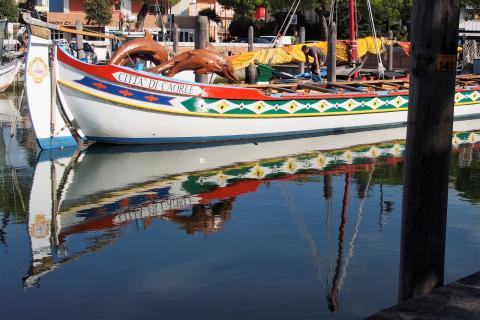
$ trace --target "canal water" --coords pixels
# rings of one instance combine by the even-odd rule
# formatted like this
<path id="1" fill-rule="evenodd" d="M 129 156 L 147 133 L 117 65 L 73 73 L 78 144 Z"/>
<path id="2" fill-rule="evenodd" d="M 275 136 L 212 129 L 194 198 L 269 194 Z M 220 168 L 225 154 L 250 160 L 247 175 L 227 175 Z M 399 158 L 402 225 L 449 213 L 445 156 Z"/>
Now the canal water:
<path id="1" fill-rule="evenodd" d="M 67 149 L 54 152 L 38 152 L 26 110 L 16 111 L 18 95 L 10 92 L 0 97 L 0 117 L 2 133 L 0 143 L 0 318 L 6 319 L 360 319 L 396 303 L 398 276 L 404 141 L 405 129 L 396 129 L 270 142 L 209 146 L 157 146 L 139 147 L 94 145 L 82 152 Z M 451 156 L 445 278 L 447 282 L 477 271 L 480 263 L 480 119 L 456 123 Z"/>

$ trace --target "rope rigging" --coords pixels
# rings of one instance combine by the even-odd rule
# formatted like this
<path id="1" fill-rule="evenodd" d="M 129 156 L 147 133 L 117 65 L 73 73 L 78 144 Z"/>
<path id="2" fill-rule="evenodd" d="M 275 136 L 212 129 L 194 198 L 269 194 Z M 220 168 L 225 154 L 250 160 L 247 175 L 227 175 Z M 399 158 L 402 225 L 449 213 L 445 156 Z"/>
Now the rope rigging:
<path id="1" fill-rule="evenodd" d="M 377 65 L 378 77 L 382 79 L 384 79 L 384 75 L 385 69 L 383 65 L 378 46 L 378 44 L 376 32 L 371 5 L 371 4 L 370 0 L 366 0 L 367 4 L 372 32 L 374 39 L 377 62 Z"/>

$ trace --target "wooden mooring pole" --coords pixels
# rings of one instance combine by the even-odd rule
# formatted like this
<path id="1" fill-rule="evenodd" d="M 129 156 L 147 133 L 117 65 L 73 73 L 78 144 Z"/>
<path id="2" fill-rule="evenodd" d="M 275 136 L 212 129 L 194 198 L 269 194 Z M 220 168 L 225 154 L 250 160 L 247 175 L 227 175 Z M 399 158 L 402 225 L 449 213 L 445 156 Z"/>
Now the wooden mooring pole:
<path id="1" fill-rule="evenodd" d="M 173 38 L 172 36 L 173 44 L 173 51 L 176 56 L 179 52 L 179 29 L 177 24 L 175 22 L 173 25 Z"/>
<path id="2" fill-rule="evenodd" d="M 77 55 L 79 59 L 81 59 L 85 58 L 85 53 L 83 49 L 83 35 L 79 34 L 76 34 L 76 39 Z M 80 31 L 84 30 L 83 29 L 83 27 L 82 22 L 77 20 L 75 24 L 75 28 Z"/>
<path id="3" fill-rule="evenodd" d="M 393 71 L 393 44 L 391 44 L 387 46 L 387 70 L 389 71 Z M 388 38 L 389 40 L 393 40 L 393 32 L 394 31 L 390 30 L 388 32 Z"/>
<path id="4" fill-rule="evenodd" d="M 336 26 L 335 22 L 332 22 L 330 26 L 328 28 L 328 42 L 327 65 L 327 82 L 336 82 L 336 51 L 337 33 Z"/>
<path id="5" fill-rule="evenodd" d="M 194 41 L 195 49 L 206 49 L 209 41 L 209 19 L 205 16 L 197 16 L 195 21 L 194 36 Z M 202 83 L 208 83 L 208 74 L 195 74 L 195 81 Z"/>
<path id="6" fill-rule="evenodd" d="M 428 1 L 414 0 L 412 9 L 411 46 L 412 50 L 410 63 L 411 67 L 407 138 L 404 174 L 399 285 L 399 302 L 425 293 L 443 284 L 444 278 L 444 267 L 449 167 L 452 135 L 455 80 L 455 66 L 457 46 L 459 15 L 459 0 L 436 0 Z"/>
<path id="7" fill-rule="evenodd" d="M 299 34 L 299 40 L 300 44 L 305 44 L 305 27 L 300 27 Z M 305 64 L 304 62 L 300 62 L 299 67 L 299 73 L 302 74 L 305 72 Z"/>
<path id="8" fill-rule="evenodd" d="M 254 64 L 249 64 L 249 65 L 246 69 L 246 82 L 249 84 L 253 84 L 255 83 L 256 69 Z M 253 26 L 249 26 L 248 31 L 248 52 L 252 52 L 254 48 L 254 30 Z"/>

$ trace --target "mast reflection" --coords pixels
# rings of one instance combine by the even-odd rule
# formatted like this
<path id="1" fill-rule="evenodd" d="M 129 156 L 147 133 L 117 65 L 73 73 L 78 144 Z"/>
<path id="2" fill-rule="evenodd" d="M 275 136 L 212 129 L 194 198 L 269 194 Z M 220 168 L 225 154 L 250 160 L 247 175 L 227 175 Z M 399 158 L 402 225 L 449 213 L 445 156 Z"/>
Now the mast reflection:
<path id="1" fill-rule="evenodd" d="M 38 286 L 42 277 L 65 264 L 116 243 L 127 225 L 134 223 L 141 229 L 147 229 L 156 220 L 175 224 L 187 234 L 210 234 L 221 231 L 231 220 L 236 199 L 245 194 L 256 192 L 259 187 L 274 182 L 305 181 L 314 177 L 323 177 L 323 193 L 325 201 L 325 220 L 329 239 L 333 239 L 332 224 L 333 176 L 344 176 L 345 180 L 338 232 L 336 257 L 330 252 L 326 297 L 329 309 L 333 312 L 339 310 L 339 294 L 347 274 L 349 263 L 354 253 L 355 240 L 361 223 L 364 203 L 374 183 L 401 183 L 400 171 L 392 168 L 401 165 L 403 160 L 404 141 L 396 139 L 399 131 L 377 132 L 378 136 L 350 134 L 332 137 L 321 137 L 243 145 L 220 146 L 207 148 L 168 150 L 155 147 L 94 147 L 82 152 L 65 150 L 55 155 L 41 154 L 35 170 L 29 205 L 28 230 L 31 242 L 32 260 L 23 282 L 24 287 Z M 304 238 L 308 240 L 320 274 L 320 254 L 286 186 L 281 183 L 285 197 Z M 468 161 L 462 150 L 479 147 L 480 131 L 454 135 L 455 152 L 460 152 L 462 161 Z M 353 183 L 357 184 L 360 203 L 356 217 L 349 217 L 349 201 L 352 196 L 351 187 Z M 393 204 L 384 199 L 382 194 L 379 211 L 380 226 L 386 222 L 385 214 Z M 73 238 L 82 239 L 82 246 L 74 248 L 70 243 Z M 350 218 L 353 226 L 350 237 L 346 229 Z M 370 141 L 384 138 L 389 140 L 375 144 Z"/>

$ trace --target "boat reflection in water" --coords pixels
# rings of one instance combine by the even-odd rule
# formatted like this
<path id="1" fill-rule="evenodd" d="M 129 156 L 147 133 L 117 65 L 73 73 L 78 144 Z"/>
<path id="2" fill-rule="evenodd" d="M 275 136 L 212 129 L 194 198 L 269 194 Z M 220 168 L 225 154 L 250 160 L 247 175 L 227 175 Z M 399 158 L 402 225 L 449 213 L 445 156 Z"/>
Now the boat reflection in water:
<path id="1" fill-rule="evenodd" d="M 146 229 L 154 218 L 177 224 L 188 234 L 218 232 L 230 220 L 236 196 L 256 191 L 259 186 L 270 182 L 306 179 L 311 176 L 325 175 L 324 198 L 330 200 L 327 177 L 334 175 L 346 175 L 340 223 L 338 227 L 338 249 L 334 267 L 330 269 L 327 294 L 328 306 L 332 312 L 338 309 L 337 295 L 345 278 L 349 262 L 354 252 L 354 245 L 362 218 L 363 207 L 375 167 L 382 164 L 395 164 L 403 161 L 405 128 L 383 130 L 251 144 L 221 145 L 209 147 L 171 150 L 164 146 L 93 146 L 83 152 L 64 150 L 60 153 L 42 153 L 36 166 L 30 198 L 29 229 L 33 257 L 29 271 L 23 282 L 25 287 L 37 286 L 41 277 L 66 263 L 115 243 L 121 234 L 123 226 L 134 222 Z M 345 232 L 351 177 L 354 172 L 367 172 L 366 184 L 359 192 L 360 204 L 357 215 L 353 217 L 352 235 L 347 239 Z M 286 185 L 282 184 L 283 195 L 300 231 L 309 244 L 314 258 L 320 260 L 318 251 L 304 222 Z M 454 147 L 467 143 L 479 148 L 480 131 L 457 132 L 453 138 Z M 479 120 L 456 122 L 454 130 L 461 131 L 480 128 Z M 71 238 L 87 233 L 81 247 L 68 245 Z M 382 202 L 381 214 L 389 211 L 387 202 Z M 381 215 L 380 224 L 384 223 L 385 217 Z"/>

